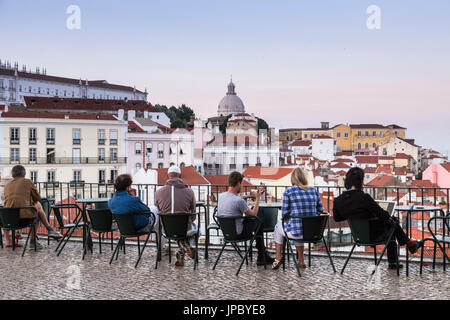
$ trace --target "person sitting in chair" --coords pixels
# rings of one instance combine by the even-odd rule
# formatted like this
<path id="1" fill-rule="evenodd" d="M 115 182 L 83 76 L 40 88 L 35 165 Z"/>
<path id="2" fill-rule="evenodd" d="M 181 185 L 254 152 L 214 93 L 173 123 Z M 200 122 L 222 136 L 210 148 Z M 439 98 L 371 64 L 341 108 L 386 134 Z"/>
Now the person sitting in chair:
<path id="1" fill-rule="evenodd" d="M 320 196 L 316 188 L 312 187 L 308 187 L 308 181 L 304 172 L 299 166 L 291 173 L 291 179 L 292 187 L 287 187 L 283 195 L 282 210 L 282 214 L 283 220 L 286 215 L 294 217 L 309 216 L 316 216 L 324 211 Z M 286 232 L 290 239 L 303 239 L 303 228 L 301 219 L 285 219 L 284 229 L 280 220 L 275 227 L 274 235 L 274 239 L 276 247 L 276 257 L 271 269 L 277 269 L 282 263 L 284 257 L 282 257 L 282 250 Z M 301 268 L 306 268 L 304 261 L 304 244 L 300 241 L 295 241 L 295 245 L 298 256 L 298 266 Z"/>
<path id="2" fill-rule="evenodd" d="M 234 171 L 228 176 L 228 191 L 220 194 L 218 201 L 218 211 L 217 216 L 227 217 L 234 216 L 257 216 L 259 212 L 259 201 L 263 192 L 259 187 L 256 195 L 250 196 L 256 198 L 254 207 L 250 210 L 243 197 L 237 196 L 240 192 L 244 176 L 239 172 Z M 258 251 L 257 265 L 272 264 L 274 260 L 267 252 L 263 240 L 263 227 L 262 225 L 257 234 L 256 243 L 256 247 Z M 246 238 L 250 236 L 254 233 L 257 226 L 257 219 L 245 219 L 242 223 L 242 219 L 236 219 L 236 231 L 240 238 Z"/>
<path id="3" fill-rule="evenodd" d="M 48 231 L 48 236 L 57 239 L 62 238 L 62 235 L 51 227 L 49 223 L 46 215 L 40 202 L 41 197 L 33 182 L 30 180 L 25 178 L 26 170 L 22 165 L 17 165 L 12 168 L 12 174 L 13 180 L 6 184 L 4 191 L 5 199 L 4 208 L 13 207 L 33 206 L 36 210 L 30 209 L 20 209 L 20 218 L 21 224 L 26 225 L 38 223 L 40 221 Z M 43 249 L 42 245 L 36 241 L 34 232 L 30 237 L 31 238 L 30 249 L 34 249 L 36 243 L 36 249 Z M 11 248 L 12 242 L 10 235 L 10 231 L 4 231 L 6 246 Z M 16 247 L 21 246 L 16 243 Z"/>
<path id="4" fill-rule="evenodd" d="M 149 207 L 142 202 L 140 198 L 136 196 L 136 190 L 130 187 L 133 183 L 131 175 L 127 174 L 122 174 L 117 177 L 114 184 L 114 187 L 116 191 L 113 196 L 108 202 L 109 210 L 114 214 L 134 214 L 134 227 L 137 232 L 143 232 L 147 233 L 150 232 L 153 224 L 153 215 L 149 212 L 153 211 Z"/>
<path id="5" fill-rule="evenodd" d="M 408 238 L 399 223 L 398 219 L 390 216 L 388 212 L 382 209 L 369 194 L 363 192 L 364 170 L 355 166 L 347 172 L 345 180 L 345 186 L 346 190 L 334 200 L 333 211 L 334 220 L 337 222 L 346 220 L 350 218 L 363 219 L 378 218 L 379 223 L 373 223 L 371 227 L 371 238 L 375 241 L 382 241 L 386 239 L 394 227 L 394 237 L 398 241 L 393 240 L 387 245 L 387 250 L 389 269 L 397 269 L 397 243 L 401 246 L 405 244 L 412 255 L 423 245 L 423 241 L 417 241 Z M 400 263 L 399 268 L 403 267 Z"/>

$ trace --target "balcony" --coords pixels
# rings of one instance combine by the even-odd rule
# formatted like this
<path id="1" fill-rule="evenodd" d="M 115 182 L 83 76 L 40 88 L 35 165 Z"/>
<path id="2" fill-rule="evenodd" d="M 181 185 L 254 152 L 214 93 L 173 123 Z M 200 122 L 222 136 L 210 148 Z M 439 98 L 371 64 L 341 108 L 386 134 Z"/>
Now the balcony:
<path id="1" fill-rule="evenodd" d="M 29 140 L 29 144 L 32 145 L 36 145 L 37 144 L 37 140 L 35 139 L 30 138 Z"/>
<path id="2" fill-rule="evenodd" d="M 36 164 L 40 165 L 51 164 L 79 164 L 83 165 L 88 164 L 127 164 L 127 158 L 123 157 L 103 158 L 103 162 L 97 157 L 82 157 L 78 158 L 66 157 L 39 157 L 31 159 L 27 157 L 16 158 L 4 157 L 0 159 L 0 164 L 24 164 L 22 165 L 31 164 Z"/>
<path id="3" fill-rule="evenodd" d="M 116 139 L 110 139 L 110 145 L 117 145 L 118 144 L 118 140 Z"/>
<path id="4" fill-rule="evenodd" d="M 99 137 L 98 141 L 98 145 L 105 145 L 105 139 L 100 139 Z"/>
<path id="5" fill-rule="evenodd" d="M 84 187 L 85 183 L 85 181 L 81 181 L 75 180 L 70 182 L 70 187 L 74 188 L 79 187 Z"/>
<path id="6" fill-rule="evenodd" d="M 55 188 L 59 188 L 60 184 L 59 182 L 45 182 L 44 184 L 44 188 L 49 189 Z"/>
<path id="7" fill-rule="evenodd" d="M 47 138 L 46 143 L 47 141 L 47 145 L 54 145 L 55 143 L 55 139 L 53 138 Z"/>
<path id="8" fill-rule="evenodd" d="M 16 145 L 20 144 L 20 139 L 16 138 L 11 138 L 10 140 L 10 144 L 12 145 Z"/>
<path id="9" fill-rule="evenodd" d="M 73 139 L 73 145 L 80 145 L 81 143 L 81 139 Z"/>

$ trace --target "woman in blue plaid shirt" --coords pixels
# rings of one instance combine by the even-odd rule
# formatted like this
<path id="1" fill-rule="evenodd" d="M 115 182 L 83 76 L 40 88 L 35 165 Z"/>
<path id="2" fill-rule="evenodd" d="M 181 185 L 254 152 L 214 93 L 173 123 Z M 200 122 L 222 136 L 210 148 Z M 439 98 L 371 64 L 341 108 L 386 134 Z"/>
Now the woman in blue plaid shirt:
<path id="1" fill-rule="evenodd" d="M 324 211 L 323 206 L 318 191 L 313 187 L 308 187 L 308 182 L 304 172 L 299 166 L 292 172 L 291 179 L 292 187 L 288 187 L 283 194 L 282 211 L 282 217 L 289 216 L 293 217 L 310 216 L 315 216 Z M 283 241 L 286 232 L 290 239 L 303 239 L 303 234 L 302 219 L 285 219 L 284 229 L 281 221 L 276 225 L 274 235 L 274 240 L 276 244 L 276 257 L 271 269 L 277 269 L 281 264 L 283 260 L 282 253 Z M 304 247 L 303 243 L 295 240 L 295 244 L 298 255 L 298 263 L 300 268 L 306 268 L 303 255 Z"/>

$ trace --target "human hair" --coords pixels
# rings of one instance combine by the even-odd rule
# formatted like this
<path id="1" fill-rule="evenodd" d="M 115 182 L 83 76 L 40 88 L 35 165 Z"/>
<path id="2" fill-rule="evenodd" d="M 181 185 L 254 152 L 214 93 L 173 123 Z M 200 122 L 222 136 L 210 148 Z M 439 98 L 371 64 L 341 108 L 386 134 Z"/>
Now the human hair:
<path id="1" fill-rule="evenodd" d="M 117 177 L 114 184 L 116 191 L 126 191 L 132 184 L 132 179 L 131 175 L 127 174 L 122 174 Z"/>
<path id="2" fill-rule="evenodd" d="M 308 188 L 308 182 L 304 171 L 299 167 L 298 167 L 296 168 L 295 168 L 291 175 L 291 181 L 292 185 L 297 186 L 302 189 L 305 190 L 309 189 Z"/>
<path id="3" fill-rule="evenodd" d="M 17 165 L 12 168 L 11 174 L 13 178 L 20 177 L 25 177 L 26 173 L 26 169 L 21 165 Z"/>
<path id="4" fill-rule="evenodd" d="M 228 178 L 228 185 L 231 187 L 236 187 L 238 183 L 242 183 L 244 176 L 239 172 L 235 171 L 231 173 Z"/>
<path id="5" fill-rule="evenodd" d="M 363 186 L 364 174 L 364 170 L 358 167 L 354 167 L 349 170 L 346 175 L 344 185 L 347 190 L 351 189 L 353 187 L 360 190 Z"/>

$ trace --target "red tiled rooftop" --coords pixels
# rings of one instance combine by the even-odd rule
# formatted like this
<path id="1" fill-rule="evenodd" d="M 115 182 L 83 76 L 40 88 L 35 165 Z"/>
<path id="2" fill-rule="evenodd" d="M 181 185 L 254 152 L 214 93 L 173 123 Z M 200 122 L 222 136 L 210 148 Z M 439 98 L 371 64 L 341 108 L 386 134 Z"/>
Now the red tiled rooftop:
<path id="1" fill-rule="evenodd" d="M 356 161 L 357 163 L 372 164 L 377 164 L 379 159 L 379 157 L 377 156 L 356 156 Z"/>
<path id="2" fill-rule="evenodd" d="M 290 145 L 291 146 L 304 146 L 306 147 L 311 145 L 312 144 L 311 141 L 307 140 L 297 140 L 293 141 Z"/>
<path id="3" fill-rule="evenodd" d="M 278 180 L 290 174 L 291 174 L 294 169 L 295 168 L 281 168 L 269 167 L 249 166 L 243 173 L 243 174 L 246 178 L 250 178 L 270 180 Z"/>

